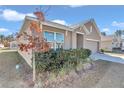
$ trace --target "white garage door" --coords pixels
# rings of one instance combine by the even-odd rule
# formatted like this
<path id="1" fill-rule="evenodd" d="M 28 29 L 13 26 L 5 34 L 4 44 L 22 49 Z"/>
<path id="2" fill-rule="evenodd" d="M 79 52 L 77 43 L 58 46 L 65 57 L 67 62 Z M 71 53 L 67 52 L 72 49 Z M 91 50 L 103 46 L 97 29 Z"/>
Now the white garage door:
<path id="1" fill-rule="evenodd" d="M 85 48 L 90 49 L 92 52 L 93 53 L 98 51 L 98 42 L 96 41 L 90 41 L 86 40 L 85 44 Z"/>

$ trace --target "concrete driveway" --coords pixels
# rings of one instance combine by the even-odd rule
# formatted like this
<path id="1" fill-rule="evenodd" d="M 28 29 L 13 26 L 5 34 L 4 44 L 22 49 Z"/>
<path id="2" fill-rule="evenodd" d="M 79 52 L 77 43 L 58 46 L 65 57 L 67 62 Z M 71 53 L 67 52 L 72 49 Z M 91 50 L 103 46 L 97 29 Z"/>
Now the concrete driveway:
<path id="1" fill-rule="evenodd" d="M 120 54 L 112 53 L 106 53 L 102 54 L 98 53 L 95 53 L 90 56 L 92 58 L 90 59 L 96 60 L 100 60 L 98 59 L 108 61 L 119 63 L 120 63 L 124 64 L 124 54 Z"/>

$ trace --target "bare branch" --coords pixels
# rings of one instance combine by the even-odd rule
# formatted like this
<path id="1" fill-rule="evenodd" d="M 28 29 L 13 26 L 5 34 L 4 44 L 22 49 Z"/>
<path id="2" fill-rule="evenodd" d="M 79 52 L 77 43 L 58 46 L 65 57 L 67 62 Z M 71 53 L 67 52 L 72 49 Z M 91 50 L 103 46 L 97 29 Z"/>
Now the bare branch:
<path id="1" fill-rule="evenodd" d="M 48 12 L 51 8 L 52 6 L 49 5 L 48 7 L 44 12 L 45 16 L 48 16 Z"/>

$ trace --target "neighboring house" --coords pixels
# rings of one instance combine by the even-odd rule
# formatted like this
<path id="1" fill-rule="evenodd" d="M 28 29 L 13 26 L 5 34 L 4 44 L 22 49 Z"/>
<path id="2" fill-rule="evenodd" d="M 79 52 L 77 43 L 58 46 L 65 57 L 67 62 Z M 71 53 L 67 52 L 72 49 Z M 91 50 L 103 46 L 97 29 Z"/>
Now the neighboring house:
<path id="1" fill-rule="evenodd" d="M 95 19 L 92 19 L 88 20 L 84 22 L 71 26 L 67 26 L 53 22 L 49 21 L 41 21 L 41 29 L 43 30 L 44 34 L 44 38 L 48 39 L 47 40 L 47 42 L 51 43 L 53 49 L 58 49 L 56 48 L 61 47 L 65 49 L 69 49 L 84 48 L 89 49 L 93 52 L 92 53 L 98 52 L 100 48 L 101 36 L 100 32 L 94 20 Z M 32 34 L 29 27 L 30 26 L 30 22 L 33 21 L 39 22 L 38 21 L 37 19 L 32 17 L 26 16 L 24 22 L 24 23 L 21 29 L 20 33 L 22 32 L 26 32 L 30 35 L 32 35 Z M 23 52 L 19 50 L 19 52 L 25 59 L 25 61 L 26 59 L 31 67 L 31 63 L 32 54 L 31 56 L 32 51 L 31 49 L 28 53 L 24 52 Z M 18 41 L 18 43 L 20 42 L 24 42 L 23 43 L 27 42 L 26 38 L 24 37 L 20 37 Z"/>
<path id="2" fill-rule="evenodd" d="M 104 49 L 106 51 L 112 51 L 113 47 L 113 35 L 105 36 L 102 35 L 101 38 L 101 49 Z"/>
<path id="3" fill-rule="evenodd" d="M 124 50 L 124 31 L 121 36 L 121 44 L 120 47 L 121 45 L 121 50 Z"/>
<path id="4" fill-rule="evenodd" d="M 122 41 L 121 36 L 114 35 L 113 38 L 113 48 L 116 49 L 121 49 Z"/>
<path id="5" fill-rule="evenodd" d="M 118 35 L 114 35 L 114 37 L 113 42 L 114 40 L 113 45 L 114 50 L 115 49 L 124 50 L 124 33 L 121 33 L 123 34 L 116 36 Z"/>
<path id="6" fill-rule="evenodd" d="M 17 49 L 18 48 L 18 44 L 17 41 L 11 41 L 10 44 L 10 49 Z"/>
<path id="7" fill-rule="evenodd" d="M 4 48 L 4 45 L 0 43 L 0 48 Z"/>

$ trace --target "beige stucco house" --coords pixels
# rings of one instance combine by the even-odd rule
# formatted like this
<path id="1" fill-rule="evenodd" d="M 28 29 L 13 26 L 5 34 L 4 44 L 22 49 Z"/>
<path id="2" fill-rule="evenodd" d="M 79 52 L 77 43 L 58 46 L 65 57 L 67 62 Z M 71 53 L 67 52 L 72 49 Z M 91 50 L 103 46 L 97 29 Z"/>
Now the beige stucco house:
<path id="1" fill-rule="evenodd" d="M 53 22 L 49 21 L 41 21 L 41 29 L 43 30 L 44 34 L 44 38 L 48 39 L 47 40 L 47 42 L 51 43 L 52 47 L 52 48 L 57 49 L 59 47 L 61 47 L 65 49 L 69 49 L 84 48 L 89 49 L 93 52 L 92 53 L 98 52 L 100 48 L 101 36 L 100 32 L 94 20 L 95 19 L 92 19 L 88 20 L 84 22 L 74 25 L 71 26 L 67 26 Z M 37 19 L 32 17 L 26 16 L 24 22 L 23 26 L 21 28 L 20 33 L 22 32 L 26 32 L 31 35 L 32 34 L 29 27 L 30 26 L 30 22 L 33 21 L 39 22 L 38 21 Z M 21 55 L 27 60 L 28 60 L 30 66 L 31 64 L 29 60 L 31 60 L 32 54 L 31 56 L 32 50 L 30 52 L 26 53 L 19 50 L 18 50 Z M 27 41 L 23 38 L 25 37 L 19 37 L 21 38 L 17 41 L 20 42 L 25 42 Z"/>
<path id="2" fill-rule="evenodd" d="M 108 35 L 110 36 L 101 36 L 101 49 L 103 49 L 107 51 L 112 51 L 113 47 L 113 35 Z"/>

